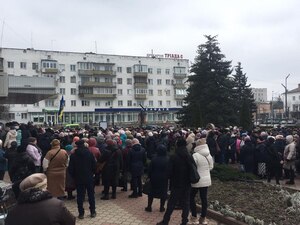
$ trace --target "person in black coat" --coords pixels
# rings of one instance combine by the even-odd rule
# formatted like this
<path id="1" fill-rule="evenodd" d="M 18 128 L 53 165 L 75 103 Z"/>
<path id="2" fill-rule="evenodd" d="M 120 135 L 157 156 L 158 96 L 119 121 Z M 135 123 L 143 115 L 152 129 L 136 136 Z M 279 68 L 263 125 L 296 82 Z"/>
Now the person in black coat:
<path id="1" fill-rule="evenodd" d="M 250 173 L 254 173 L 254 154 L 255 149 L 249 136 L 248 136 L 244 138 L 245 144 L 241 147 L 240 156 L 240 164 L 244 166 L 244 168 L 245 172 Z"/>
<path id="2" fill-rule="evenodd" d="M 7 160 L 7 166 L 10 179 L 12 179 L 11 168 L 14 162 L 17 155 L 17 143 L 18 142 L 14 141 L 12 143 L 11 141 L 11 146 L 6 152 L 5 150 L 4 156 Z"/>
<path id="3" fill-rule="evenodd" d="M 167 208 L 162 221 L 156 224 L 159 225 L 168 225 L 172 213 L 174 209 L 177 202 L 179 201 L 182 208 L 182 220 L 181 225 L 186 225 L 188 221 L 189 207 L 190 203 L 190 199 L 191 183 L 189 177 L 189 163 L 192 163 L 193 160 L 186 147 L 186 143 L 185 138 L 181 137 L 177 140 L 176 145 L 175 154 L 171 156 L 169 161 L 168 168 L 168 176 L 170 179 L 170 186 L 171 192 L 170 197 L 168 201 Z"/>
<path id="4" fill-rule="evenodd" d="M 156 141 L 155 137 L 154 137 L 152 132 L 148 132 L 148 136 L 145 141 L 146 150 L 147 156 L 148 159 L 152 159 L 152 158 L 156 153 Z"/>
<path id="5" fill-rule="evenodd" d="M 94 157 L 92 153 L 88 149 L 88 148 L 84 146 L 84 140 L 80 140 L 75 143 L 77 148 L 73 154 L 71 154 L 68 169 L 68 171 L 73 179 L 75 180 L 77 193 L 77 203 L 79 215 L 78 218 L 83 220 L 84 216 L 84 210 L 83 205 L 85 190 L 87 190 L 88 198 L 90 208 L 91 218 L 96 216 L 95 206 L 94 185 L 93 177 L 95 173 L 96 167 L 96 162 Z"/>
<path id="6" fill-rule="evenodd" d="M 140 196 L 142 196 L 142 176 L 144 172 L 144 165 L 146 162 L 146 154 L 145 150 L 140 144 L 138 140 L 139 139 L 134 138 L 132 141 L 132 148 L 128 155 L 128 159 L 129 171 L 131 173 L 132 181 L 132 187 L 133 191 L 131 195 L 127 196 L 130 198 L 136 198 Z"/>
<path id="7" fill-rule="evenodd" d="M 160 200 L 160 212 L 166 211 L 165 210 L 164 206 L 167 198 L 168 180 L 168 163 L 167 150 L 167 146 L 163 145 L 159 145 L 157 149 L 157 156 L 152 159 L 149 165 L 148 172 L 148 177 L 150 178 L 150 182 L 151 186 L 150 192 L 148 195 L 148 205 L 145 209 L 145 211 L 151 212 L 152 208 L 153 198 L 159 198 Z"/>
<path id="8" fill-rule="evenodd" d="M 23 179 L 24 179 L 34 173 L 35 173 L 35 165 L 31 157 L 27 154 L 26 149 L 26 147 L 22 146 L 17 147 L 17 153 L 9 169 L 9 173 L 12 184 L 13 182 L 12 189 L 15 195 L 16 199 L 18 198 L 20 191 L 19 186 Z"/>
<path id="9" fill-rule="evenodd" d="M 116 141 L 110 139 L 106 141 L 107 146 L 103 152 L 99 161 L 101 163 L 105 162 L 105 164 L 102 171 L 102 182 L 104 186 L 103 196 L 100 198 L 103 200 L 108 200 L 109 198 L 109 191 L 110 185 L 112 188 L 112 194 L 111 198 L 116 200 L 116 189 L 118 184 L 120 172 L 123 162 L 122 153 L 120 149 L 118 147 Z"/>
<path id="10" fill-rule="evenodd" d="M 275 177 L 276 181 L 276 184 L 280 185 L 279 181 L 280 177 L 281 164 L 283 164 L 283 161 L 282 156 L 274 147 L 274 141 L 275 141 L 274 137 L 269 137 L 267 140 L 266 144 L 267 162 L 266 164 L 267 168 L 267 181 L 270 182 L 272 177 L 276 176 Z"/>

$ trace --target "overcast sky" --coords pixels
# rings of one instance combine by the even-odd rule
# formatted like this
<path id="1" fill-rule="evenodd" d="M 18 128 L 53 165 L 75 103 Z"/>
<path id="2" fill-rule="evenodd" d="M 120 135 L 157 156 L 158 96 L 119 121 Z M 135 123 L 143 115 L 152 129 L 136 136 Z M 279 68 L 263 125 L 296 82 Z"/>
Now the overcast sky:
<path id="1" fill-rule="evenodd" d="M 41 0 L 28 0 L 24 1 L 12 0 L 0 0 L 0 30 L 2 34 L 2 47 L 23 48 L 32 47 L 36 49 L 49 50 L 88 52 L 92 51 L 97 53 L 145 56 L 153 50 L 155 54 L 174 53 L 181 54 L 193 63 L 196 53 L 197 47 L 206 41 L 204 35 L 218 35 L 221 51 L 234 66 L 240 61 L 252 87 L 268 87 L 268 99 L 276 96 L 285 91 L 280 84 L 285 82 L 285 78 L 289 73 L 288 84 L 288 90 L 296 88 L 300 80 L 300 1 L 296 0 L 189 0 L 182 1 L 176 0 L 56 0 L 47 1 Z"/>

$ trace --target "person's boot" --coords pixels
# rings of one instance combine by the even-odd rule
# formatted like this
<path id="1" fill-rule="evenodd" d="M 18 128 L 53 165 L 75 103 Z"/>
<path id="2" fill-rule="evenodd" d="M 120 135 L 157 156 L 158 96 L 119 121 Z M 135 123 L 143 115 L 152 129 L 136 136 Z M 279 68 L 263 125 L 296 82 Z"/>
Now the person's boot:
<path id="1" fill-rule="evenodd" d="M 157 225 L 168 225 L 170 223 L 162 221 L 156 224 Z"/>
<path id="2" fill-rule="evenodd" d="M 104 194 L 101 198 L 101 200 L 109 200 L 109 198 L 108 194 Z"/>
<path id="3" fill-rule="evenodd" d="M 208 220 L 207 222 L 206 217 L 200 217 L 199 222 L 200 225 L 207 225 L 208 224 Z"/>
<path id="4" fill-rule="evenodd" d="M 133 193 L 127 197 L 131 198 L 138 198 L 138 194 L 134 193 Z"/>
<path id="5" fill-rule="evenodd" d="M 188 224 L 191 225 L 198 225 L 199 224 L 199 220 L 197 219 L 198 218 L 191 215 L 189 219 L 189 220 Z"/>
<path id="6" fill-rule="evenodd" d="M 150 212 L 152 212 L 152 207 L 151 206 L 147 206 L 145 209 L 145 211 Z"/>
<path id="7" fill-rule="evenodd" d="M 112 199 L 116 199 L 116 193 L 112 193 L 111 197 Z"/>
<path id="8" fill-rule="evenodd" d="M 72 191 L 68 191 L 67 194 L 68 194 L 67 199 L 68 200 L 72 200 L 76 198 L 72 195 Z"/>

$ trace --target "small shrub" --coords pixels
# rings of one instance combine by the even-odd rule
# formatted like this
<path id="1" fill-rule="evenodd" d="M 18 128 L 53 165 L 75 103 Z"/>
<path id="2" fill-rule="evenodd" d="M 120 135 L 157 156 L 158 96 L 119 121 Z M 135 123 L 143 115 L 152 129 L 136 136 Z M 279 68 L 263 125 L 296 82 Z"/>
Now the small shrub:
<path id="1" fill-rule="evenodd" d="M 225 165 L 215 164 L 214 168 L 211 172 L 211 176 L 214 178 L 216 178 L 222 181 L 239 181 L 243 180 L 248 181 L 254 181 L 256 178 L 256 176 L 252 174 L 248 173 L 241 172 L 235 168 Z"/>

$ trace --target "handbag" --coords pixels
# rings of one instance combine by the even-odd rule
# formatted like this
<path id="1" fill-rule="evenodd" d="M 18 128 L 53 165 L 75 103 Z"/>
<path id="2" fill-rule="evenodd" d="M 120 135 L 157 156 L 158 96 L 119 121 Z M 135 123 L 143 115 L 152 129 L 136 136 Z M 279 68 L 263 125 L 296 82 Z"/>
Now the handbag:
<path id="1" fill-rule="evenodd" d="M 143 185 L 143 191 L 142 192 L 147 195 L 149 195 L 151 191 L 151 183 L 149 178 L 148 178 Z"/>
<path id="2" fill-rule="evenodd" d="M 192 156 L 191 158 L 191 162 L 188 162 L 189 168 L 189 174 L 190 182 L 191 184 L 195 184 L 198 183 L 199 179 L 200 181 L 200 176 L 197 170 L 197 167 L 195 162 Z"/>

